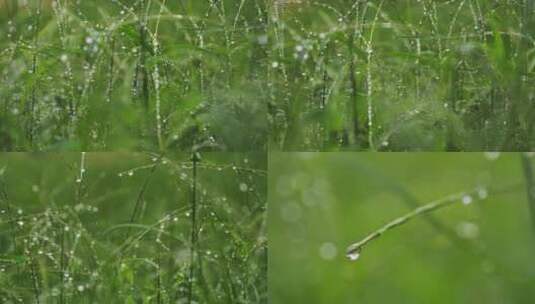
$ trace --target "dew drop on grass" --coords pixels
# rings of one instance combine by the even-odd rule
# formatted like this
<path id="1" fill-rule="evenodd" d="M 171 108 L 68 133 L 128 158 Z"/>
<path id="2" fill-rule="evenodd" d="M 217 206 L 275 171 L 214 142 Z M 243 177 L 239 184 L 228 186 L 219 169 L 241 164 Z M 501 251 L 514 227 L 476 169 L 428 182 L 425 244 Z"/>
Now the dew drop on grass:
<path id="1" fill-rule="evenodd" d="M 243 183 L 240 183 L 239 188 L 241 192 L 245 192 L 249 189 L 248 188 L 247 184 Z"/>
<path id="2" fill-rule="evenodd" d="M 356 251 L 355 252 L 351 252 L 346 255 L 347 258 L 351 261 L 356 261 L 360 256 L 360 252 Z"/>
<path id="3" fill-rule="evenodd" d="M 462 198 L 462 202 L 464 205 L 468 205 L 472 203 L 473 199 L 472 198 L 470 195 L 464 195 Z"/>

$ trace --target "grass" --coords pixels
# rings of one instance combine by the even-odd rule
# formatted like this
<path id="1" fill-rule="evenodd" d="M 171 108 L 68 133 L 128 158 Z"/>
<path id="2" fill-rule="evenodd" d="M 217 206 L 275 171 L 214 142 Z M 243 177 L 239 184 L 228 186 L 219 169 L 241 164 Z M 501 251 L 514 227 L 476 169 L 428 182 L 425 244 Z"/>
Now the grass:
<path id="1" fill-rule="evenodd" d="M 349 246 L 346 251 L 346 255 L 350 260 L 354 260 L 358 259 L 364 247 L 390 230 L 394 229 L 406 223 L 414 218 L 433 212 L 456 203 L 461 203 L 465 205 L 471 204 L 475 197 L 478 200 L 483 200 L 487 198 L 488 194 L 488 190 L 484 188 L 479 187 L 471 191 L 453 194 L 418 207 L 410 212 L 389 222 L 382 227 L 374 231 L 361 240 Z M 491 194 L 499 194 L 499 192 L 504 192 L 504 190 L 500 191 L 495 191 Z M 525 163 L 524 156 L 523 156 L 523 163 Z M 531 160 L 527 160 L 528 164 Z"/>
<path id="2" fill-rule="evenodd" d="M 193 164 L 188 153 L 172 155 L 120 153 L 49 153 L 39 154 L 9 153 L 0 158 L 0 256 L 0 303 L 82 303 L 109 302 L 132 303 L 267 303 L 267 254 L 265 206 L 265 160 L 260 153 L 203 153 Z"/>
<path id="3" fill-rule="evenodd" d="M 400 1 L 317 1 L 309 0 L 287 8 L 273 23 L 269 30 L 274 40 L 270 52 L 270 60 L 277 63 L 273 69 L 271 80 L 275 93 L 269 101 L 270 133 L 270 145 L 274 150 L 309 151 L 341 150 L 372 151 L 528 151 L 534 148 L 533 122 L 535 117 L 534 96 L 534 9 L 531 1 Z"/>
<path id="4" fill-rule="evenodd" d="M 0 32 L 4 38 L 1 43 L 0 144 L 4 151 L 53 150 L 97 151 L 121 150 L 164 151 L 249 151 L 253 150 L 318 151 L 347 150 L 362 151 L 528 151 L 535 147 L 534 116 L 535 19 L 532 0 L 515 0 L 393 1 L 313 0 L 290 1 L 274 0 L 170 1 L 160 0 L 110 1 L 97 7 L 87 3 L 45 0 L 22 3 L 14 0 L 3 0 Z"/>
<path id="5" fill-rule="evenodd" d="M 533 163 L 533 154 L 511 153 L 494 154 L 470 153 L 271 153 L 269 160 L 269 261 L 268 276 L 270 291 L 270 300 L 274 303 L 355 303 L 451 303 L 470 303 L 481 301 L 488 303 L 530 303 L 534 295 L 531 284 L 535 269 L 530 262 L 535 250 L 530 203 L 526 198 L 526 179 L 521 163 L 522 156 L 529 165 Z"/>
<path id="6" fill-rule="evenodd" d="M 242 2 L 239 6 L 232 1 L 200 1 L 187 3 L 174 1 L 141 0 L 131 1 L 114 0 L 95 6 L 89 3 L 43 0 L 26 2 L 3 0 L 0 4 L 2 10 L 0 31 L 2 35 L 0 68 L 3 85 L 0 94 L 0 136 L 2 151 L 66 150 L 85 151 L 132 150 L 153 151 L 181 150 L 224 151 L 260 151 L 265 149 L 267 132 L 266 113 L 262 74 L 267 63 L 262 61 L 263 47 L 257 43 L 256 37 L 265 23 L 266 3 L 259 0 Z"/>

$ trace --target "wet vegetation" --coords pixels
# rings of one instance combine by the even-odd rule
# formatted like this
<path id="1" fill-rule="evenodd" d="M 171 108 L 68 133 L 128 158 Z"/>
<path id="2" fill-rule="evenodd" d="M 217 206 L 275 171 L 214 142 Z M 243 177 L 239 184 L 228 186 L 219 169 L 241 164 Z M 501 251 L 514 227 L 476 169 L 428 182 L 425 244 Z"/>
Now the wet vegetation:
<path id="1" fill-rule="evenodd" d="M 163 150 L 246 151 L 265 150 L 267 130 L 264 50 L 258 38 L 266 21 L 266 4 L 261 1 L 203 1 L 119 0 L 105 1 L 97 5 L 90 1 L 44 0 L 27 1 L 1 0 L 0 5 L 0 83 L 0 146 L 6 151 L 65 150 L 89 151 L 118 150 Z"/>
<path id="2" fill-rule="evenodd" d="M 535 250 L 534 153 L 505 153 L 271 153 L 269 165 L 269 211 L 270 227 L 269 274 L 270 298 L 273 303 L 472 303 L 531 303 L 535 293 L 532 287 L 535 269 L 531 261 Z"/>
<path id="3" fill-rule="evenodd" d="M 530 0 L 454 0 L 450 1 L 418 0 L 384 1 L 302 0 L 284 2 L 276 20 L 269 27 L 272 48 L 270 54 L 272 71 L 269 82 L 273 88 L 269 106 L 271 145 L 278 150 L 344 150 L 399 151 L 403 150 L 446 151 L 532 150 L 535 146 L 535 21 L 534 2 Z"/>
<path id="4" fill-rule="evenodd" d="M 31 154 L 13 153 L 0 156 L 0 303 L 267 303 L 267 268 L 265 156 L 258 154 L 203 153 L 192 156 L 188 154 L 169 156 L 142 154 L 92 153 Z"/>
<path id="5" fill-rule="evenodd" d="M 217 151 L 284 150 L 381 150 L 470 151 L 505 150 L 523 151 L 535 148 L 535 76 L 534 3 L 530 0 L 449 0 L 356 1 L 352 0 L 225 0 L 220 1 L 112 0 L 98 5 L 85 1 L 45 0 L 26 1 L 2 0 L 1 31 L 0 143 L 3 150 L 167 150 L 171 149 Z"/>

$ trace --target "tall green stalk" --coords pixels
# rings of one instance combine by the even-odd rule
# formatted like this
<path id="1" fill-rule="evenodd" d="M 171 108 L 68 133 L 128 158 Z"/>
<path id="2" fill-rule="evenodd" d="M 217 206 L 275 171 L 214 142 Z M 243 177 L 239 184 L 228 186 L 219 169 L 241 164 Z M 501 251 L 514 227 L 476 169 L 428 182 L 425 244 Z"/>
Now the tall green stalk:
<path id="1" fill-rule="evenodd" d="M 200 159 L 198 153 L 194 152 L 192 156 L 192 171 L 191 194 L 191 233 L 190 260 L 190 265 L 188 283 L 188 303 L 191 304 L 193 301 L 193 286 L 195 271 L 195 258 L 197 246 L 197 199 L 196 195 L 197 189 L 196 187 L 197 183 L 197 166 Z"/>

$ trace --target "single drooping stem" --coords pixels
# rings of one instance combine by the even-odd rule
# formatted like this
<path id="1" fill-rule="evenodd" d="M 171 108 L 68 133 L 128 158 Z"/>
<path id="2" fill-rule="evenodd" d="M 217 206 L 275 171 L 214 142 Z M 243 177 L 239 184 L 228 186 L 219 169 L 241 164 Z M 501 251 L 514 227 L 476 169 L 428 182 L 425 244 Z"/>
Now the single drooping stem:
<path id="1" fill-rule="evenodd" d="M 190 259 L 190 271 L 188 281 L 188 303 L 191 304 L 193 300 L 193 287 L 195 264 L 195 259 L 197 240 L 197 226 L 196 217 L 197 207 L 196 196 L 197 188 L 196 190 L 197 176 L 197 164 L 200 159 L 197 153 L 195 151 L 192 156 L 192 171 L 191 194 L 191 236 Z"/>
<path id="2" fill-rule="evenodd" d="M 533 169 L 531 161 L 526 154 L 522 154 L 521 157 L 522 165 L 524 173 L 525 180 L 527 193 L 528 202 L 530 210 L 533 227 L 535 230 L 535 179 L 533 175 Z"/>
<path id="3" fill-rule="evenodd" d="M 351 258 L 353 256 L 358 257 L 362 249 L 362 248 L 388 231 L 406 223 L 413 218 L 421 215 L 429 213 L 455 203 L 462 202 L 466 203 L 469 199 L 470 203 L 472 199 L 471 194 L 477 194 L 481 200 L 487 196 L 486 190 L 482 188 L 478 188 L 471 191 L 454 194 L 445 197 L 419 207 L 404 215 L 393 220 L 377 230 L 373 232 L 360 241 L 352 244 L 347 248 L 347 256 Z"/>

